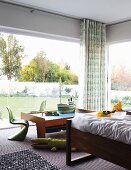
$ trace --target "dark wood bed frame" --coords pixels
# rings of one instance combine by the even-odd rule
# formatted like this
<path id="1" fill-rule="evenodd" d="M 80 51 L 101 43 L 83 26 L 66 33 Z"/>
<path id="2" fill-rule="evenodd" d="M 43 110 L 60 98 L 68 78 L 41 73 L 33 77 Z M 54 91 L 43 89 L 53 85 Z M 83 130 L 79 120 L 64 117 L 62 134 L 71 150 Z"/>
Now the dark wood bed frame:
<path id="1" fill-rule="evenodd" d="M 87 132 L 83 132 L 79 130 L 72 127 L 71 126 L 71 119 L 69 120 L 67 120 L 67 136 L 66 134 L 67 139 L 66 158 L 66 164 L 70 166 L 76 163 L 91 159 L 91 158 L 96 157 L 98 157 L 111 162 L 118 165 L 128 169 L 131 169 L 131 145 L 130 145 L 120 142 L 107 138 L 92 134 Z M 87 156 L 81 157 L 74 159 L 71 158 L 71 148 L 74 147 L 75 147 L 84 152 L 89 153 Z"/>

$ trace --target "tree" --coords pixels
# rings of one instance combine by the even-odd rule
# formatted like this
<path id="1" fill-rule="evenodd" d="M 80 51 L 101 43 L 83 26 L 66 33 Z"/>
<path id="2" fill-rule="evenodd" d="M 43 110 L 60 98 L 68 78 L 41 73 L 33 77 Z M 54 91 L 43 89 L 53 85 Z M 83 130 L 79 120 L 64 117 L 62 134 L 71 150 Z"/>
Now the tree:
<path id="1" fill-rule="evenodd" d="M 115 66 L 112 68 L 111 79 L 111 89 L 114 90 L 131 90 L 131 70 L 126 68 L 126 66 L 122 65 L 118 65 L 120 66 Z"/>
<path id="2" fill-rule="evenodd" d="M 67 68 L 61 69 L 59 65 L 55 64 L 47 59 L 46 58 L 46 54 L 42 51 L 38 53 L 36 57 L 31 60 L 30 63 L 23 68 L 20 73 L 20 81 L 27 81 L 44 82 L 60 82 L 60 79 L 62 83 L 71 84 L 77 84 L 78 82 L 78 77 L 74 74 L 70 72 L 72 71 L 65 69 Z"/>
<path id="3" fill-rule="evenodd" d="M 5 39 L 1 33 L 0 38 L 0 56 L 2 59 L 2 71 L 3 75 L 6 75 L 9 81 L 10 80 L 13 78 L 15 78 L 16 81 L 19 77 L 19 73 L 21 69 L 22 62 L 23 56 L 24 48 L 17 43 L 19 43 L 16 38 L 12 34 L 8 35 L 7 40 L 5 40 Z"/>
<path id="4" fill-rule="evenodd" d="M 65 68 L 66 70 L 70 70 L 70 66 L 66 63 L 65 64 Z"/>
<path id="5" fill-rule="evenodd" d="M 59 78 L 60 77 L 62 83 L 67 84 L 78 84 L 78 76 L 74 74 L 69 70 L 63 69 L 62 68 L 59 74 Z"/>
<path id="6" fill-rule="evenodd" d="M 37 53 L 36 57 L 31 60 L 29 64 L 24 67 L 20 72 L 20 76 L 19 80 L 22 81 L 30 81 L 41 82 L 45 82 L 46 80 L 46 76 L 49 71 L 50 61 L 46 59 L 46 55 L 43 51 L 39 51 L 41 52 Z"/>

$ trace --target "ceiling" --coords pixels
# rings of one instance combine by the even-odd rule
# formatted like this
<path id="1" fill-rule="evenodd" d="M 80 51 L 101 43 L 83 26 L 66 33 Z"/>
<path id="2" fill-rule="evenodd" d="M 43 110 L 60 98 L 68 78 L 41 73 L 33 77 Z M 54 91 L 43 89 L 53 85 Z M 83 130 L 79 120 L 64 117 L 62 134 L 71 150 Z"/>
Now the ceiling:
<path id="1" fill-rule="evenodd" d="M 28 6 L 32 8 L 34 7 L 35 8 L 46 11 L 63 15 L 70 17 L 81 19 L 82 18 L 86 18 L 95 20 L 108 24 L 116 23 L 124 21 L 129 20 L 131 19 L 131 0 L 2 0 L 5 2 L 9 2 L 22 5 L 24 6 Z"/>

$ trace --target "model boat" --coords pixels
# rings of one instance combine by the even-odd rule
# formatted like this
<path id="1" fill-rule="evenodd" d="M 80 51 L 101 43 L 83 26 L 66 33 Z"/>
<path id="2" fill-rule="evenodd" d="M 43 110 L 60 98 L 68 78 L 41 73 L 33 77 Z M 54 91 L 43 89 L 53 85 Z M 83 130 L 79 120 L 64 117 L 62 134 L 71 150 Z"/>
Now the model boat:
<path id="1" fill-rule="evenodd" d="M 69 113 L 74 113 L 75 111 L 75 104 L 59 104 L 57 105 L 58 111 L 58 112 L 62 114 Z"/>

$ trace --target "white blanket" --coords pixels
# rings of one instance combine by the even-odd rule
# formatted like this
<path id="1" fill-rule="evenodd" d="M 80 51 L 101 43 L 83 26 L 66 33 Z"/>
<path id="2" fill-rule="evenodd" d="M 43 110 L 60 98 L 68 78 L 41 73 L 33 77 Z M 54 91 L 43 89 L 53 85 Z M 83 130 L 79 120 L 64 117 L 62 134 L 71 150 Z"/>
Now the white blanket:
<path id="1" fill-rule="evenodd" d="M 131 116 L 124 113 L 123 112 L 118 114 L 118 115 L 115 114 L 111 117 L 97 117 L 95 112 L 93 113 L 85 113 L 87 114 L 81 113 L 77 113 L 73 119 L 72 120 L 72 127 L 76 127 L 75 128 L 80 130 L 84 132 L 89 132 L 93 134 L 98 135 L 112 139 L 126 143 L 131 145 Z"/>

